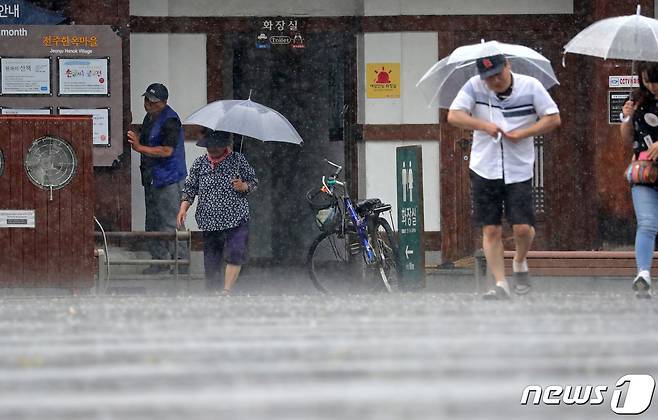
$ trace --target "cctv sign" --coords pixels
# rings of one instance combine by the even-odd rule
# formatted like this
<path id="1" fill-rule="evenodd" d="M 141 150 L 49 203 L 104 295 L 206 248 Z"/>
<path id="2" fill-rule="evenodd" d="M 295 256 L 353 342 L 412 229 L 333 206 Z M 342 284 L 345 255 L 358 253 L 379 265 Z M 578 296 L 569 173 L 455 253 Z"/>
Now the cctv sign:
<path id="1" fill-rule="evenodd" d="M 609 76 L 609 88 L 632 88 L 639 87 L 639 80 L 637 75 L 622 75 L 618 76 Z"/>

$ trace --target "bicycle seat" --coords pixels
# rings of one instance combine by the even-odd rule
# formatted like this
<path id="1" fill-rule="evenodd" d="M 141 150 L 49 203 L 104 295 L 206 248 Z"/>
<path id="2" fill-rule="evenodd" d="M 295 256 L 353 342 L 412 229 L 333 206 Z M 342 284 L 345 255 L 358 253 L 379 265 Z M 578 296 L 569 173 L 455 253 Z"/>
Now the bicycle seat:
<path id="1" fill-rule="evenodd" d="M 372 213 L 374 208 L 380 207 L 382 203 L 380 199 L 374 198 L 369 199 L 360 200 L 355 203 L 355 208 L 358 213 L 363 214 Z"/>

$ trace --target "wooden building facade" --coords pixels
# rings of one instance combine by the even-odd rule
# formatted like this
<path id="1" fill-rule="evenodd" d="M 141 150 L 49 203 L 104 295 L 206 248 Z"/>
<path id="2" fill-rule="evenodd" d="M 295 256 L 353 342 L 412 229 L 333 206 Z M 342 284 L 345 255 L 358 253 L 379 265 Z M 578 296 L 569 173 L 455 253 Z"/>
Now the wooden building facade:
<path id="1" fill-rule="evenodd" d="M 576 60 L 566 56 L 566 67 L 562 67 L 562 47 L 573 36 L 592 22 L 607 17 L 632 13 L 639 2 L 645 16 L 654 16 L 654 2 L 621 0 L 613 4 L 602 0 L 573 0 L 573 14 L 538 15 L 380 16 L 315 17 L 300 18 L 306 33 L 329 31 L 354 36 L 360 33 L 430 31 L 438 33 L 441 57 L 461 45 L 477 42 L 482 38 L 523 44 L 538 49 L 552 61 L 561 84 L 552 93 L 561 110 L 563 125 L 558 131 L 545 136 L 541 142 L 543 175 L 538 217 L 539 225 L 536 249 L 587 250 L 632 243 L 634 220 L 628 186 L 622 178 L 622 172 L 630 157 L 630 147 L 620 142 L 617 125 L 608 123 L 608 75 L 630 75 L 630 63 L 592 58 Z M 440 197 L 441 229 L 428 235 L 428 249 L 441 249 L 444 260 L 452 261 L 472 253 L 478 242 L 478 232 L 471 226 L 467 155 L 470 143 L 470 134 L 445 124 L 445 112 L 441 111 L 439 124 L 417 124 L 383 125 L 357 123 L 357 68 L 355 47 L 348 48 L 345 63 L 352 77 L 344 81 L 346 91 L 352 92 L 347 109 L 344 144 L 345 160 L 350 178 L 356 179 L 359 172 L 358 143 L 390 139 L 439 142 Z M 123 42 L 124 83 L 123 88 L 125 129 L 130 123 L 130 33 L 204 33 L 207 37 L 207 102 L 225 98 L 226 88 L 222 73 L 226 35 L 253 31 L 254 18 L 232 17 L 147 17 L 130 15 L 129 0 L 106 0 L 91 7 L 79 0 L 69 0 L 67 10 L 72 21 L 78 24 L 99 24 L 119 26 Z M 124 157 L 115 167 L 96 168 L 96 215 L 112 230 L 130 230 L 130 148 L 126 141 Z M 353 181 L 353 193 L 358 195 L 357 183 Z"/>

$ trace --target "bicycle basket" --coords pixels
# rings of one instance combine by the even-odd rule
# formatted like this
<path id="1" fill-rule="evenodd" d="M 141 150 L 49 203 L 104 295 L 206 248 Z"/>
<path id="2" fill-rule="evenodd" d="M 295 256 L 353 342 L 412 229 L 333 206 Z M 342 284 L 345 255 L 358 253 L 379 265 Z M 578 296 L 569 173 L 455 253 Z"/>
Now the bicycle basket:
<path id="1" fill-rule="evenodd" d="M 323 209 L 327 209 L 331 207 L 335 207 L 337 203 L 336 197 L 322 191 L 318 188 L 310 189 L 306 194 L 306 198 L 309 205 L 311 209 L 315 212 Z"/>
<path id="2" fill-rule="evenodd" d="M 317 211 L 315 219 L 317 225 L 319 229 L 325 232 L 333 232 L 338 224 L 340 223 L 341 218 L 341 214 L 340 210 L 337 205 L 332 207 L 321 209 Z"/>

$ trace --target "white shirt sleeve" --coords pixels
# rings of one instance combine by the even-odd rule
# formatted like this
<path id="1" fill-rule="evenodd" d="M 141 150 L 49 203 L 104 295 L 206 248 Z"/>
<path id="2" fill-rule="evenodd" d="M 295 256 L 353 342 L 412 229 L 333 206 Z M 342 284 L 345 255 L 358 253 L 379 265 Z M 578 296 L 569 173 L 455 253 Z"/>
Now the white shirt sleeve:
<path id="1" fill-rule="evenodd" d="M 450 106 L 449 110 L 459 110 L 464 111 L 468 113 L 472 113 L 475 105 L 475 95 L 473 85 L 469 79 L 464 85 L 458 93 Z"/>
<path id="2" fill-rule="evenodd" d="M 547 91 L 539 81 L 535 79 L 534 82 L 534 91 L 533 100 L 535 109 L 537 114 L 540 118 L 547 115 L 558 114 L 559 112 L 557 105 Z"/>

